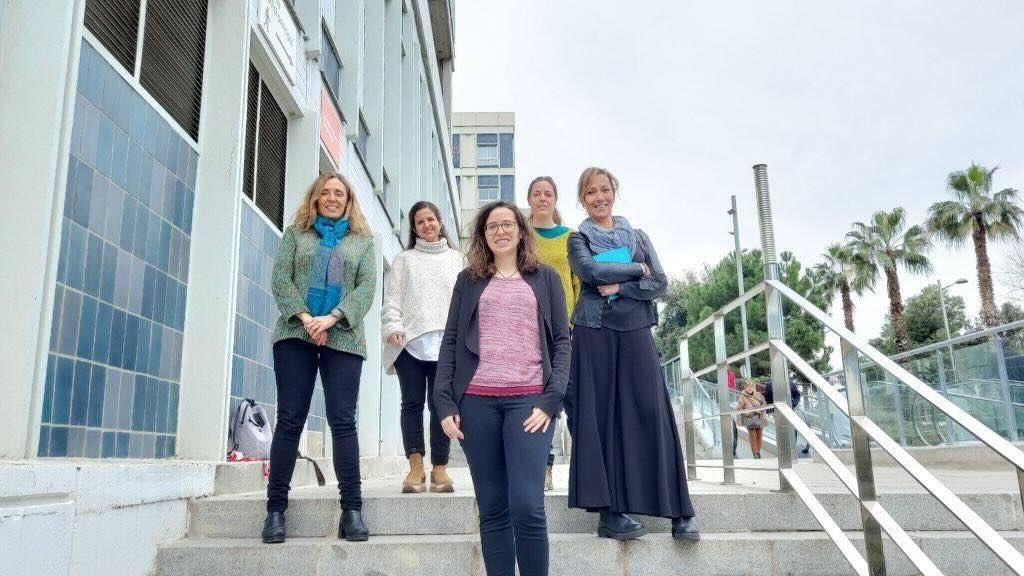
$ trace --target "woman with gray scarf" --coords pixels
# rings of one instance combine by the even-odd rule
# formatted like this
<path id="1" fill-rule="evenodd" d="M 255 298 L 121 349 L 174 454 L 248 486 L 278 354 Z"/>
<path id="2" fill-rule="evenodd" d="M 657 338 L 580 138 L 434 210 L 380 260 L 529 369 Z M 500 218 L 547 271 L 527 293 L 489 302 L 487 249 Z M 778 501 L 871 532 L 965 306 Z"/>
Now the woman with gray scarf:
<path id="1" fill-rule="evenodd" d="M 578 199 L 590 216 L 568 240 L 570 265 L 582 283 L 581 297 L 574 310 L 570 380 L 564 403 L 573 443 L 569 487 L 569 506 L 600 513 L 598 536 L 626 541 L 646 534 L 645 528 L 626 514 L 638 514 L 671 518 L 673 537 L 685 540 L 700 540 L 689 495 L 682 452 L 651 329 L 657 322 L 655 299 L 666 293 L 667 279 L 646 233 L 632 228 L 626 219 L 611 213 L 618 194 L 618 180 L 605 168 L 587 168 L 579 178 Z"/>

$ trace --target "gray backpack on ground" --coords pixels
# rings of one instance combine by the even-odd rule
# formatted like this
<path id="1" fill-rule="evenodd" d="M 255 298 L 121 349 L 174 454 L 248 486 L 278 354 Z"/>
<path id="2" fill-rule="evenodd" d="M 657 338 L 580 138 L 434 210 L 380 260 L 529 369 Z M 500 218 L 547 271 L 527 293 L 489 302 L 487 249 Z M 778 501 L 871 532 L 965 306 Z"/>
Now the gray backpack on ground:
<path id="1" fill-rule="evenodd" d="M 229 443 L 231 450 L 241 452 L 242 457 L 269 460 L 273 431 L 272 426 L 263 407 L 258 405 L 253 399 L 243 399 L 235 409 L 229 425 Z"/>

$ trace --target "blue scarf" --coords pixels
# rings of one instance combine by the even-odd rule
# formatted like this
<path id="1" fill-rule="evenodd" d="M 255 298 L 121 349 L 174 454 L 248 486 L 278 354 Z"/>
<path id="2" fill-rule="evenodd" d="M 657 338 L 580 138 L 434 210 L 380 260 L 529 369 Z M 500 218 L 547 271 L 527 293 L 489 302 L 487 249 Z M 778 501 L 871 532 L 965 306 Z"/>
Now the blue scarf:
<path id="1" fill-rule="evenodd" d="M 342 300 L 344 293 L 344 266 L 342 257 L 334 258 L 335 250 L 349 229 L 349 219 L 332 220 L 318 215 L 312 227 L 320 236 L 306 297 L 306 303 L 310 314 L 314 316 L 323 316 L 329 314 Z"/>

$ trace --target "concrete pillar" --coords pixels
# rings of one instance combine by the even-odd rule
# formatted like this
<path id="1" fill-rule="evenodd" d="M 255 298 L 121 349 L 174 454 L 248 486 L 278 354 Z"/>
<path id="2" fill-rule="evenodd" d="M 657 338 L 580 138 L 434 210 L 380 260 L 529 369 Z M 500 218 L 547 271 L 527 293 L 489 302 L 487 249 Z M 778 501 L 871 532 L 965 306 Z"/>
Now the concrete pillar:
<path id="1" fill-rule="evenodd" d="M 206 68 L 204 75 L 203 118 L 200 139 L 202 150 L 198 166 L 190 268 L 191 279 L 186 312 L 186 332 L 184 337 L 178 426 L 177 455 L 185 459 L 223 460 L 226 443 L 231 361 L 233 344 L 239 232 L 244 132 L 250 34 L 248 10 L 250 2 L 210 2 L 208 16 Z"/>
<path id="2" fill-rule="evenodd" d="M 453 62 L 452 58 L 441 61 L 439 68 L 441 88 L 444 104 L 448 131 L 450 132 L 452 120 L 452 84 Z"/>
<path id="3" fill-rule="evenodd" d="M 0 347 L 0 365 L 5 369 L 0 395 L 0 459 L 29 457 L 36 453 L 49 337 L 64 197 L 84 5 L 84 0 L 36 0 L 29 2 L 0 2 L 0 100 L 0 192 L 4 209 L 0 227 L 0 263 L 9 276 L 0 286 L 0 300 L 5 303 L 4 345 Z"/>

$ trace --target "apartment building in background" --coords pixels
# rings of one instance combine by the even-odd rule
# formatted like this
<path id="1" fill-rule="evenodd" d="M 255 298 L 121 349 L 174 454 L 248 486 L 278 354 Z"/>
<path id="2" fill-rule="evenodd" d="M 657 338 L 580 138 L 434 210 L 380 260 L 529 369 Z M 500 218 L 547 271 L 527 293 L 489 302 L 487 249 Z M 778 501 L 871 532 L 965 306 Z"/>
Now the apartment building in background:
<path id="1" fill-rule="evenodd" d="M 468 229 L 480 207 L 497 199 L 515 203 L 515 114 L 511 112 L 455 112 L 452 118 L 452 154 L 461 206 L 462 236 L 464 245 L 468 236 Z"/>

